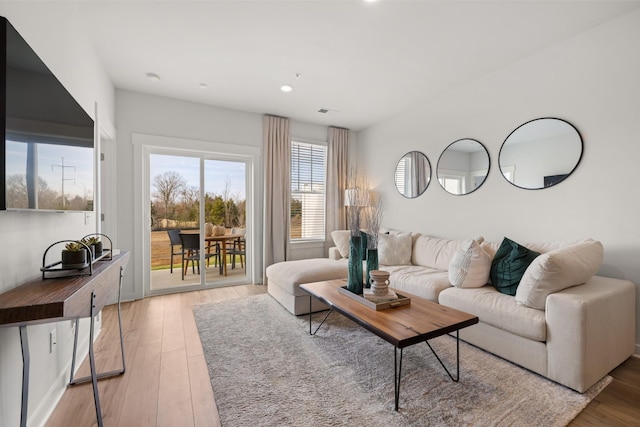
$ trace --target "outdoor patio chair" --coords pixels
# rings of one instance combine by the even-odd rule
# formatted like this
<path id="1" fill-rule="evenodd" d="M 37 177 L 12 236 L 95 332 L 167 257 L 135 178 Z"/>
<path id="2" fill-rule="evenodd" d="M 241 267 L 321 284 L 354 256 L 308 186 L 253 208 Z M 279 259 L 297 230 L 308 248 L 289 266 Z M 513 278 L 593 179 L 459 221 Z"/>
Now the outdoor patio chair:
<path id="1" fill-rule="evenodd" d="M 192 271 L 195 275 L 195 267 L 197 266 L 198 275 L 200 272 L 200 233 L 181 233 L 179 234 L 182 244 L 183 253 L 182 256 L 182 281 L 188 269 L 189 261 L 191 261 L 192 267 Z M 220 258 L 220 253 L 217 249 L 215 252 L 210 252 L 211 247 L 206 247 L 207 251 L 204 255 L 208 263 L 209 258 L 215 257 Z M 220 274 L 222 274 L 222 265 L 220 262 Z"/>
<path id="2" fill-rule="evenodd" d="M 180 229 L 173 229 L 171 230 L 167 230 L 168 235 L 170 240 L 170 253 L 171 251 L 170 260 L 170 273 L 174 272 L 173 271 L 173 259 L 174 255 L 181 256 L 183 255 L 182 242 L 180 238 Z M 176 246 L 180 248 L 179 250 L 174 249 Z"/>
<path id="3" fill-rule="evenodd" d="M 243 234 L 242 237 L 235 239 L 231 242 L 231 246 L 227 250 L 227 254 L 231 255 L 232 259 L 232 269 L 235 269 L 236 261 L 236 256 L 239 257 L 241 268 L 244 268 L 244 262 L 246 255 L 246 242 L 244 234 L 246 230 L 243 228 L 233 228 L 231 234 Z"/>

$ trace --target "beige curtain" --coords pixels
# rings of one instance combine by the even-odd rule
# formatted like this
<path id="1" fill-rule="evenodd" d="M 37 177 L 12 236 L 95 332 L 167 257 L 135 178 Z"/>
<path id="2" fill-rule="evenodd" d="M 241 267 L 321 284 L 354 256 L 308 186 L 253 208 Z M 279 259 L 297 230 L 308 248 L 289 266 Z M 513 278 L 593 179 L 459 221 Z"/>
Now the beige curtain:
<path id="1" fill-rule="evenodd" d="M 290 163 L 290 148 L 291 142 L 289 121 L 287 118 L 265 115 L 263 119 L 264 184 L 264 235 L 263 265 L 264 269 L 275 263 L 288 260 L 289 241 Z M 266 274 L 263 274 L 264 280 L 266 285 Z"/>
<path id="2" fill-rule="evenodd" d="M 341 128 L 329 127 L 328 142 L 327 177 L 326 202 L 326 237 L 325 244 L 327 252 L 329 247 L 334 246 L 330 233 L 335 230 L 342 230 L 346 229 L 346 213 L 344 203 L 344 196 L 347 185 L 348 175 L 348 158 L 349 130 Z"/>
<path id="3" fill-rule="evenodd" d="M 427 170 L 426 157 L 420 152 L 414 151 L 410 153 L 411 155 L 411 168 L 410 172 L 411 184 L 411 197 L 416 197 L 422 194 L 422 193 L 427 186 Z"/>

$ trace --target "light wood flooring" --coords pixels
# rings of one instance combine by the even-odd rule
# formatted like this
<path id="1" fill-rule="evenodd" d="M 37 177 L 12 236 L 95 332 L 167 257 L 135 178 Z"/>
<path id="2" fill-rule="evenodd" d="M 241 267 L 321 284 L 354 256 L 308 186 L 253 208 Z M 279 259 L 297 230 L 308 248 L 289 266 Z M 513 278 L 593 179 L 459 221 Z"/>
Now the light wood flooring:
<path id="1" fill-rule="evenodd" d="M 99 385 L 104 423 L 105 427 L 116 426 L 220 426 L 205 360 L 191 308 L 196 304 L 222 301 L 266 292 L 266 288 L 258 285 L 242 285 L 154 297 L 123 304 L 122 309 L 127 368 L 126 375 L 100 381 Z M 573 427 L 594 426 L 640 426 L 640 358 L 632 357 L 612 372 L 613 382 L 569 425 Z M 90 383 L 68 388 L 48 422 L 47 427 L 88 426 L 97 425 Z M 118 369 L 120 357 L 118 342 L 117 311 L 113 305 L 103 310 L 103 329 L 96 342 L 95 353 L 99 371 Z M 87 375 L 86 361 L 78 375 Z"/>
<path id="2" fill-rule="evenodd" d="M 197 304 L 222 301 L 266 292 L 266 287 L 259 285 L 242 285 L 237 286 L 159 296 L 122 304 L 122 315 L 127 369 L 125 375 L 99 381 L 99 387 L 104 426 L 142 427 L 147 426 L 220 426 L 203 351 L 191 307 Z M 91 384 L 68 387 L 47 423 L 47 427 L 88 426 L 97 425 Z M 103 327 L 94 347 L 98 372 L 120 368 L 120 355 L 116 305 L 103 309 Z M 86 360 L 76 376 L 83 376 L 89 374 Z"/>

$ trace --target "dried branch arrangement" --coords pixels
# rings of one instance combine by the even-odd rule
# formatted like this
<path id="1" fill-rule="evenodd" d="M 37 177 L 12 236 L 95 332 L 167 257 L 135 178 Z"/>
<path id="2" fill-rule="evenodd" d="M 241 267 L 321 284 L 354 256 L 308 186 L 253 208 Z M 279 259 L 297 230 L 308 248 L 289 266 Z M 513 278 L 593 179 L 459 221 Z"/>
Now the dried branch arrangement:
<path id="1" fill-rule="evenodd" d="M 368 234 L 367 247 L 369 249 L 376 249 L 378 246 L 379 234 L 382 222 L 383 212 L 382 199 L 378 196 L 374 202 L 368 207 L 364 209 L 364 218 Z"/>
<path id="2" fill-rule="evenodd" d="M 368 186 L 367 180 L 362 176 L 358 174 L 357 169 L 352 168 L 349 174 L 347 188 L 345 192 L 345 205 L 347 208 L 347 216 L 348 226 L 351 236 L 358 236 L 360 233 L 360 214 L 363 208 L 370 205 Z"/>

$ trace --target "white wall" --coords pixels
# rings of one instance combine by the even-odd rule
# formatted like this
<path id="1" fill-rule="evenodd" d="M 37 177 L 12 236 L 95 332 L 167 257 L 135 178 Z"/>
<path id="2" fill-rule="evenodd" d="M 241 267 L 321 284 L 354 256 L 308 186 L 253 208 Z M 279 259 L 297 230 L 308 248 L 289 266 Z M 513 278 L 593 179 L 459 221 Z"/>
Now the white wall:
<path id="1" fill-rule="evenodd" d="M 389 228 L 408 229 L 445 237 L 466 238 L 482 235 L 489 240 L 500 241 L 505 235 L 520 242 L 565 240 L 590 237 L 603 241 L 606 257 L 598 274 L 630 280 L 640 286 L 640 227 L 638 219 L 640 208 L 637 186 L 640 181 L 640 130 L 638 126 L 640 90 L 640 56 L 637 46 L 640 35 L 640 12 L 636 11 L 527 58 L 506 68 L 483 77 L 460 89 L 446 94 L 360 132 L 358 147 L 362 168 L 369 172 L 369 179 L 382 194 L 384 205 L 384 225 Z M 513 129 L 531 119 L 548 116 L 563 118 L 575 125 L 584 139 L 584 155 L 575 173 L 555 187 L 536 191 L 518 189 L 507 182 L 498 171 L 498 155 L 502 142 Z M 491 157 L 491 169 L 485 184 L 468 196 L 453 196 L 442 190 L 433 174 L 427 191 L 417 199 L 405 199 L 394 188 L 393 175 L 396 162 L 409 150 L 423 151 L 435 166 L 442 150 L 451 142 L 467 137 L 476 139 L 486 145 Z M 640 323 L 637 319 L 638 338 L 635 342 L 640 343 Z"/>
<path id="2" fill-rule="evenodd" d="M 132 141 L 132 134 L 152 135 L 217 144 L 232 144 L 262 149 L 262 115 L 232 110 L 195 103 L 121 90 L 116 90 L 116 126 L 118 130 L 117 145 L 117 219 L 117 241 L 121 249 L 131 250 L 134 255 L 139 255 L 144 244 L 142 222 L 134 214 L 136 207 L 136 190 L 133 185 L 136 175 L 140 173 L 141 165 L 136 163 Z M 135 256 L 129 267 L 133 273 L 127 276 L 123 285 L 123 299 L 137 299 L 143 296 L 145 266 L 139 257 Z M 317 141 L 327 141 L 327 127 L 323 126 L 291 121 L 292 136 Z M 261 242 L 262 202 L 263 184 L 260 176 L 255 194 L 257 207 L 255 228 L 257 238 L 255 243 L 258 277 L 261 277 L 262 246 Z M 323 256 L 323 248 L 318 256 Z"/>
<path id="3" fill-rule="evenodd" d="M 7 18 L 87 112 L 94 118 L 95 102 L 99 104 L 101 126 L 108 129 L 113 127 L 114 90 L 105 72 L 87 40 L 79 36 L 82 24 L 73 5 L 38 3 L 36 7 L 28 2 L 0 2 L 0 15 Z M 5 243 L 0 249 L 0 293 L 10 289 L 29 279 L 39 276 L 43 253 L 52 242 L 72 238 L 78 238 L 95 231 L 96 220 L 93 214 L 86 219 L 84 213 L 55 213 L 0 211 L 0 233 Z M 31 352 L 31 372 L 29 410 L 30 425 L 42 424 L 64 390 L 69 369 L 72 341 L 70 321 L 27 327 Z M 0 328 L 0 426 L 14 426 L 19 424 L 22 363 L 18 327 Z M 56 326 L 58 343 L 54 352 L 49 354 L 49 330 Z M 81 323 L 81 339 L 87 340 L 88 335 L 87 323 Z"/>

